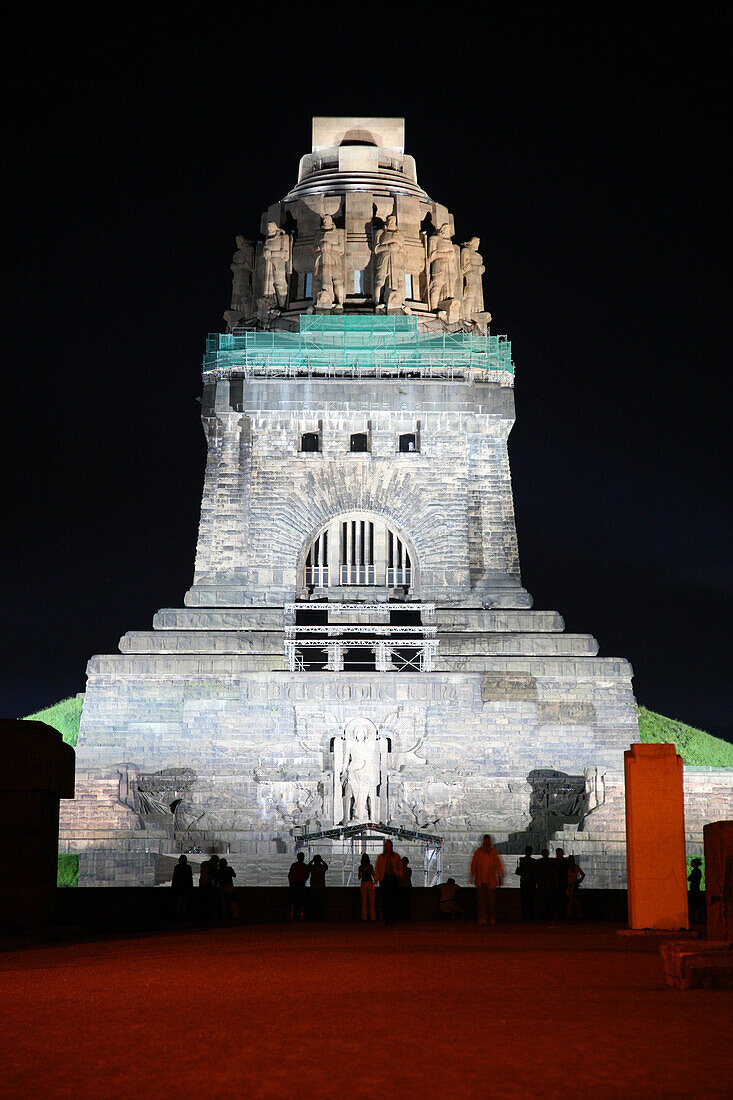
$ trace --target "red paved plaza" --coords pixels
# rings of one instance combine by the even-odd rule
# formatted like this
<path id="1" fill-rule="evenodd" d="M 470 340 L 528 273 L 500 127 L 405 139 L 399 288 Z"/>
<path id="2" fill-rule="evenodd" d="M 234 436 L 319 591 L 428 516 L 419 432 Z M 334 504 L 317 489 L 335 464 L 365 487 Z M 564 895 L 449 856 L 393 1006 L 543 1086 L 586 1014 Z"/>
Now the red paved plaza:
<path id="1" fill-rule="evenodd" d="M 664 986 L 657 939 L 618 937 L 610 926 L 530 928 L 502 925 L 484 930 L 468 924 L 417 924 L 392 928 L 344 924 L 252 926 L 46 946 L 7 947 L 1 958 L 3 1068 L 0 1095 L 11 1097 L 111 1097 L 123 1096 L 228 1097 L 568 1097 L 724 1096 L 730 1085 L 733 1063 L 731 1051 L 732 993 L 717 990 L 671 991 Z"/>

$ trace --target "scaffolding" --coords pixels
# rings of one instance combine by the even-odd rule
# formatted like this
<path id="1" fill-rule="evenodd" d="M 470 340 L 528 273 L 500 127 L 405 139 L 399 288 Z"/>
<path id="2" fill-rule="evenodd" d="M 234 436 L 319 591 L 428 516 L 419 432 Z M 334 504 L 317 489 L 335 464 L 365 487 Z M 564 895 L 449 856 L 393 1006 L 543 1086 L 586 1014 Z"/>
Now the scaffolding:
<path id="1" fill-rule="evenodd" d="M 455 378 L 475 377 L 512 385 L 514 370 L 511 355 L 511 343 L 506 336 L 482 335 L 475 331 L 437 331 L 420 327 L 416 316 L 394 315 L 304 315 L 300 317 L 299 331 L 270 330 L 208 335 L 203 363 L 204 377 L 223 377 L 238 374 L 272 377 L 321 376 L 344 377 L 379 376 Z"/>
<path id="2" fill-rule="evenodd" d="M 325 845 L 331 845 L 331 861 L 341 860 L 341 886 L 358 885 L 358 867 L 362 854 L 367 853 L 374 864 L 387 839 L 400 843 L 400 847 L 422 852 L 424 887 L 431 887 L 441 881 L 443 865 L 443 837 L 395 826 L 367 822 L 340 826 L 315 832 L 300 832 L 297 828 L 293 830 L 296 854 L 301 851 L 305 852 L 306 862 L 310 862 L 316 848 L 322 851 Z"/>

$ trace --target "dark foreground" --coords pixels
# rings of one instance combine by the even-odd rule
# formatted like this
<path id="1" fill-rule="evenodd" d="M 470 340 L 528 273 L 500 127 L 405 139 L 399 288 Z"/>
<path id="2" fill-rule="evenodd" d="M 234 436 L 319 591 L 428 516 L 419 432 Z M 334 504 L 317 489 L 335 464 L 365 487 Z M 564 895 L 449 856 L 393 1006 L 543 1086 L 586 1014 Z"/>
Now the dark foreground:
<path id="1" fill-rule="evenodd" d="M 621 938 L 610 925 L 481 928 L 460 922 L 377 925 L 318 923 L 246 926 L 40 946 L 6 943 L 0 958 L 2 1077 L 0 1095 L 11 1097 L 108 1097 L 126 1095 L 209 1097 L 569 1097 L 725 1096 L 733 1070 L 730 1030 L 733 994 L 719 990 L 670 991 L 664 986 L 657 937 Z"/>

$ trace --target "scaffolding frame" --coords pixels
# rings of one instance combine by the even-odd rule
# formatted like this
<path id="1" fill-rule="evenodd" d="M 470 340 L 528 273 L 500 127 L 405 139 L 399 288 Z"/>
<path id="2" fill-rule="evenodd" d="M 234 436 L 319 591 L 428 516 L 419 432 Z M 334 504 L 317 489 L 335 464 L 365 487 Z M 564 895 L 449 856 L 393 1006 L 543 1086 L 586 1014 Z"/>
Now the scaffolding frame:
<path id="1" fill-rule="evenodd" d="M 204 377 L 226 377 L 237 374 L 271 377 L 321 376 L 328 377 L 400 377 L 481 379 L 509 385 L 513 383 L 514 367 L 511 356 L 511 341 L 504 335 L 482 335 L 475 331 L 437 331 L 419 328 L 417 316 L 303 314 L 298 331 L 270 330 L 208 335 L 203 363 Z"/>
<path id="2" fill-rule="evenodd" d="M 444 838 L 440 836 L 411 830 L 398 826 L 391 826 L 380 823 L 366 822 L 312 832 L 300 832 L 297 827 L 293 831 L 296 855 L 303 850 L 307 861 L 311 862 L 314 847 L 329 841 L 332 846 L 340 844 L 342 887 L 358 883 L 358 861 L 365 851 L 371 857 L 380 854 L 385 839 L 400 840 L 423 847 L 424 887 L 430 887 L 440 882 L 442 875 Z"/>

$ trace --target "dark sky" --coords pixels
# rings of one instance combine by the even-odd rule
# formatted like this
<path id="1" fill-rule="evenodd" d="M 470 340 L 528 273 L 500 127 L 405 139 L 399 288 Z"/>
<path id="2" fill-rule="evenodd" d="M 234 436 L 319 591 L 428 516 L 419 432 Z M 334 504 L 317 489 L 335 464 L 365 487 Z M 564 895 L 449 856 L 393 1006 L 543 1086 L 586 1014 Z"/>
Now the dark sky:
<path id="1" fill-rule="evenodd" d="M 256 235 L 261 211 L 292 187 L 314 114 L 405 115 L 407 140 L 423 187 L 454 212 L 458 236 L 481 235 L 492 329 L 513 339 L 518 421 L 510 442 L 523 579 L 538 608 L 559 609 L 569 630 L 595 633 L 603 654 L 630 658 L 640 703 L 732 739 L 728 643 L 731 614 L 730 519 L 724 460 L 729 434 L 724 287 L 724 133 L 727 54 L 723 5 L 483 4 L 409 18 L 372 5 L 211 4 L 60 5 L 51 17 L 29 7 L 11 44 L 10 133 L 5 143 L 10 237 L 4 256 L 7 358 L 4 480 L 11 492 L 4 539 L 3 712 L 21 715 L 82 689 L 88 656 L 113 651 L 126 629 L 148 629 L 157 607 L 180 606 L 192 576 L 205 451 L 197 401 L 204 337 L 227 307 L 234 234 Z"/>

